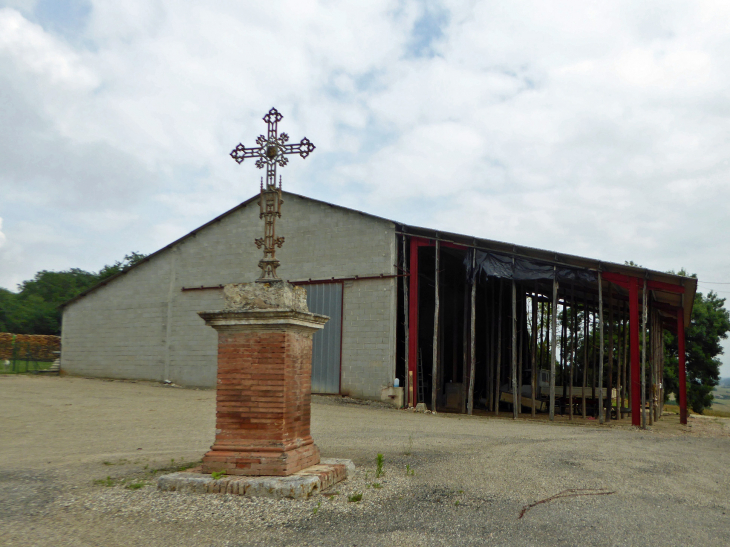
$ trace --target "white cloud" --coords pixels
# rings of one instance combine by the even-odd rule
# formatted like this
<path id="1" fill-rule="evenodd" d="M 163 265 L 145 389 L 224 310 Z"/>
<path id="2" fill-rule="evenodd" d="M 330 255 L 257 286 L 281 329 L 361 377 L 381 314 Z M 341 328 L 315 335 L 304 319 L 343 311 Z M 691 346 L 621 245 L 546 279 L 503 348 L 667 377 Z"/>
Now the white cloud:
<path id="1" fill-rule="evenodd" d="M 257 192 L 260 172 L 247 162 L 238 167 L 226 154 L 240 141 L 250 145 L 265 128 L 260 118 L 273 105 L 285 115 L 281 127 L 295 139 L 307 135 L 318 149 L 306 162 L 295 159 L 282 172 L 286 188 L 407 222 L 620 262 L 631 259 L 655 269 L 687 268 L 712 281 L 730 281 L 730 243 L 717 235 L 730 231 L 728 179 L 730 175 L 730 56 L 730 7 L 714 2 L 635 3 L 562 2 L 478 3 L 460 1 L 336 3 L 294 0 L 273 5 L 259 2 L 133 1 L 119 3 L 93 2 L 89 15 L 75 24 L 72 38 L 34 17 L 32 3 L 17 2 L 0 13 L 0 208 L 8 241 L 0 250 L 0 286 L 12 286 L 41 268 L 100 267 L 133 250 L 151 252 Z"/>

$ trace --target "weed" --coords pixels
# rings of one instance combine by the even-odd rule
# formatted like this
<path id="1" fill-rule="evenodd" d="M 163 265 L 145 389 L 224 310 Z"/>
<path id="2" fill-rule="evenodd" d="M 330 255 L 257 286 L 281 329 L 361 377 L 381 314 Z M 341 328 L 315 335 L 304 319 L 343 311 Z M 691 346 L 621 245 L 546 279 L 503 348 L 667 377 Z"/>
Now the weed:
<path id="1" fill-rule="evenodd" d="M 406 464 L 406 475 L 409 476 L 414 476 L 415 474 L 414 468 L 413 470 L 410 465 L 411 464 Z"/>
<path id="2" fill-rule="evenodd" d="M 171 465 L 174 465 L 175 461 L 175 460 L 173 457 L 171 460 Z"/>
<path id="3" fill-rule="evenodd" d="M 148 469 L 149 465 L 148 463 L 147 465 L 145 465 L 143 469 L 146 470 Z"/>
<path id="4" fill-rule="evenodd" d="M 319 501 L 315 507 L 313 509 L 313 515 L 316 515 L 318 511 L 321 506 L 321 501 Z"/>
<path id="5" fill-rule="evenodd" d="M 112 462 L 108 461 L 102 461 L 103 465 L 109 466 L 113 465 Z"/>
<path id="6" fill-rule="evenodd" d="M 376 460 L 376 467 L 375 478 L 379 478 L 385 474 L 385 472 L 383 468 L 384 458 L 383 454 L 378 452 Z"/>
<path id="7" fill-rule="evenodd" d="M 459 506 L 460 505 L 460 501 L 456 500 L 458 501 L 455 501 L 455 506 Z"/>
<path id="8" fill-rule="evenodd" d="M 464 490 L 458 490 L 457 493 L 462 494 L 464 493 Z"/>
<path id="9" fill-rule="evenodd" d="M 144 482 L 134 482 L 136 483 L 131 483 L 125 486 L 128 489 L 136 490 L 141 488 L 147 484 Z"/>
<path id="10" fill-rule="evenodd" d="M 211 477 L 215 480 L 219 480 L 222 476 L 226 475 L 226 471 L 224 470 L 217 472 L 213 472 L 211 473 Z"/>
<path id="11" fill-rule="evenodd" d="M 348 501 L 351 502 L 360 502 L 362 499 L 363 494 L 360 492 L 358 492 L 348 497 Z"/>
<path id="12" fill-rule="evenodd" d="M 184 471 L 200 465 L 201 461 L 199 460 L 200 461 L 190 462 L 186 462 L 188 463 L 181 464 L 176 467 L 177 471 Z"/>
<path id="13" fill-rule="evenodd" d="M 107 476 L 106 479 L 98 479 L 94 480 L 94 484 L 97 485 L 102 486 L 111 487 L 115 485 L 115 480 L 113 479 L 109 476 Z"/>
<path id="14" fill-rule="evenodd" d="M 371 488 L 378 489 L 382 488 L 382 485 L 379 483 L 373 483 Z"/>

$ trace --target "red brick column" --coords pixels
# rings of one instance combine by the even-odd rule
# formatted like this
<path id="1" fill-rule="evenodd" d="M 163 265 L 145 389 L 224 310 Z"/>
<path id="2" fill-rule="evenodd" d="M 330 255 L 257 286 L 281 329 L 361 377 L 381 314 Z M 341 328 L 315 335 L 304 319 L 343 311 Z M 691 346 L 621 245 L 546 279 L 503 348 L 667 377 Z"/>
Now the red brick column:
<path id="1" fill-rule="evenodd" d="M 289 475 L 320 462 L 319 450 L 314 443 L 310 433 L 312 333 L 324 326 L 327 317 L 298 311 L 276 309 L 237 311 L 201 312 L 200 316 L 218 332 L 217 414 L 215 443 L 203 459 L 203 472 L 224 471 L 230 475 Z"/>

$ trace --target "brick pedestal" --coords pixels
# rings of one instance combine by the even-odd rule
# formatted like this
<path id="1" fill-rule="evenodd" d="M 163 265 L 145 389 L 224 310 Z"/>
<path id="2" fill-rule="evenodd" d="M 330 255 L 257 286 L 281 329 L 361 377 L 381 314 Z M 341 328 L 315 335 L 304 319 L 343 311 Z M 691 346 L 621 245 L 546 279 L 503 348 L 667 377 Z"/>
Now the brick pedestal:
<path id="1" fill-rule="evenodd" d="M 295 309 L 273 308 L 259 299 L 255 303 L 264 308 L 200 312 L 200 316 L 218 332 L 217 413 L 215 443 L 203 459 L 203 473 L 225 470 L 228 475 L 273 476 L 289 475 L 320 462 L 320 455 L 310 433 L 312 334 L 326 323 L 327 317 Z"/>

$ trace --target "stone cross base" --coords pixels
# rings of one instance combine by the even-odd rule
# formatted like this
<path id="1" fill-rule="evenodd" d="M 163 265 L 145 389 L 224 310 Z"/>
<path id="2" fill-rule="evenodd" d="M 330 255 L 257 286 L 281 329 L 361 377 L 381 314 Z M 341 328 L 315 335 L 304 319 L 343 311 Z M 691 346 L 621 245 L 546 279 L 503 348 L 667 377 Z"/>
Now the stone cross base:
<path id="1" fill-rule="evenodd" d="M 218 357 L 216 435 L 214 444 L 203 459 L 202 473 L 225 471 L 227 475 L 271 476 L 286 476 L 319 463 L 320 455 L 310 433 L 312 334 L 325 325 L 328 317 L 306 312 L 306 299 L 301 306 L 303 290 L 289 285 L 283 291 L 301 291 L 292 302 L 290 294 L 278 299 L 276 292 L 281 293 L 280 283 L 275 286 L 249 284 L 241 286 L 239 292 L 256 293 L 256 298 L 245 298 L 242 306 L 228 285 L 225 289 L 227 304 L 233 302 L 236 308 L 215 312 L 200 312 L 200 316 L 218 332 Z M 272 307 L 285 302 L 288 308 Z"/>

